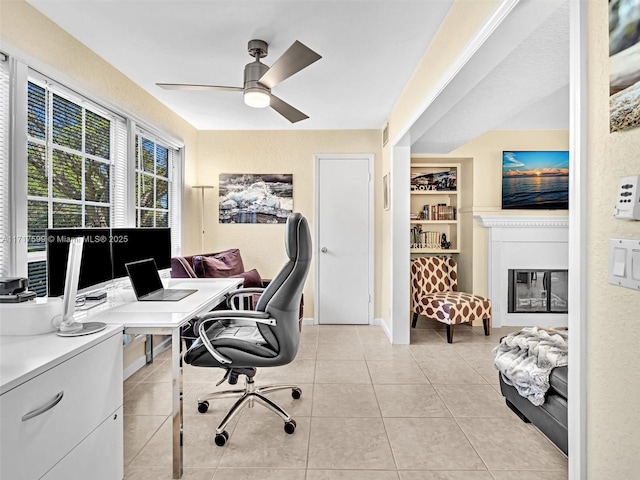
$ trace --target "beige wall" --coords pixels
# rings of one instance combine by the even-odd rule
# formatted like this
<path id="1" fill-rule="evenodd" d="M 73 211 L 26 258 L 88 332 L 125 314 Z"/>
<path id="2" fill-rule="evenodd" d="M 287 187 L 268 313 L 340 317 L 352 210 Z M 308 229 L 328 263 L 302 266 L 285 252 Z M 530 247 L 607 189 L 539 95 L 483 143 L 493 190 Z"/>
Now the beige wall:
<path id="1" fill-rule="evenodd" d="M 294 193 L 293 208 L 307 217 L 313 236 L 315 225 L 314 211 L 315 171 L 314 154 L 359 153 L 374 154 L 375 163 L 374 167 L 376 210 L 381 210 L 381 130 L 349 130 L 337 131 L 329 130 L 311 131 L 299 130 L 295 131 L 200 131 L 198 146 L 198 164 L 196 182 L 218 186 L 219 173 L 293 173 Z M 234 247 L 240 248 L 245 268 L 256 268 L 263 278 L 273 278 L 286 260 L 283 240 L 284 231 L 282 225 L 218 224 L 218 189 L 206 193 L 205 251 L 212 252 Z M 313 263 L 305 288 L 305 317 L 313 317 L 313 288 L 314 268 Z M 185 220 L 200 223 L 200 205 L 185 211 Z M 376 239 L 380 238 L 380 226 L 376 223 Z M 194 254 L 201 249 L 198 241 L 196 249 L 189 251 Z M 379 306 L 374 307 L 375 312 L 379 312 Z"/>
<path id="2" fill-rule="evenodd" d="M 627 222 L 614 219 L 612 213 L 616 200 L 619 177 L 640 174 L 640 129 L 609 134 L 609 104 L 608 11 L 606 2 L 592 0 L 588 2 L 588 187 L 587 192 L 588 204 L 587 333 L 587 471 L 589 479 L 637 478 L 640 471 L 640 415 L 637 410 L 640 397 L 640 370 L 637 365 L 637 353 L 640 340 L 640 292 L 608 285 L 608 238 L 629 237 L 640 239 L 640 222 Z"/>

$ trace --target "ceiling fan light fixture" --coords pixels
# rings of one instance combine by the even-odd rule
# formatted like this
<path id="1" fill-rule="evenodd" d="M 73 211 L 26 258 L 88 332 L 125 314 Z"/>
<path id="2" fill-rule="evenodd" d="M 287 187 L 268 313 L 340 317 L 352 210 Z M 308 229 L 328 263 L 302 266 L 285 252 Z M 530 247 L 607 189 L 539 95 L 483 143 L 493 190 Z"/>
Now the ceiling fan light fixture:
<path id="1" fill-rule="evenodd" d="M 263 89 L 257 88 L 251 88 L 245 90 L 244 95 L 244 100 L 245 104 L 251 107 L 258 108 L 264 108 L 270 106 L 270 97 Z"/>

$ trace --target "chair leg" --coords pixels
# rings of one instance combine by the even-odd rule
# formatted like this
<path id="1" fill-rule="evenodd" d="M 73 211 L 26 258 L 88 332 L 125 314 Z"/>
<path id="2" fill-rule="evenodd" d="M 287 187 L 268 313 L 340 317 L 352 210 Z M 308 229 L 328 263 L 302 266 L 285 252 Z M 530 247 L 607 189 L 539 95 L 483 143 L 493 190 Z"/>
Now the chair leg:
<path id="1" fill-rule="evenodd" d="M 452 344 L 453 334 L 454 325 L 450 324 L 446 324 L 446 331 L 447 339 L 447 343 Z"/>
<path id="2" fill-rule="evenodd" d="M 412 328 L 415 328 L 417 324 L 418 317 L 418 313 L 414 313 L 413 316 L 412 324 Z"/>
<path id="3" fill-rule="evenodd" d="M 483 324 L 485 336 L 489 336 L 491 332 L 491 319 L 489 318 L 484 318 L 483 320 Z"/>

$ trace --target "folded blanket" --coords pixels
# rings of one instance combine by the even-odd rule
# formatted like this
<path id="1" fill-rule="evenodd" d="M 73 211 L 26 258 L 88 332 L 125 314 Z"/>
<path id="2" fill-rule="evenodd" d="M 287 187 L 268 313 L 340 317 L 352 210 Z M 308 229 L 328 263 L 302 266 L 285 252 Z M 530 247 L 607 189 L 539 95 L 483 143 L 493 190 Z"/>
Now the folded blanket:
<path id="1" fill-rule="evenodd" d="M 546 393 L 549 388 L 549 377 L 552 369 L 559 366 L 565 366 L 568 362 L 568 332 L 567 328 L 561 329 L 530 327 L 525 327 L 521 331 L 512 333 L 503 338 L 498 346 L 493 349 L 495 356 L 494 366 L 500 372 L 505 383 L 514 386 L 521 396 L 529 399 L 533 404 L 538 406 L 544 403 Z"/>

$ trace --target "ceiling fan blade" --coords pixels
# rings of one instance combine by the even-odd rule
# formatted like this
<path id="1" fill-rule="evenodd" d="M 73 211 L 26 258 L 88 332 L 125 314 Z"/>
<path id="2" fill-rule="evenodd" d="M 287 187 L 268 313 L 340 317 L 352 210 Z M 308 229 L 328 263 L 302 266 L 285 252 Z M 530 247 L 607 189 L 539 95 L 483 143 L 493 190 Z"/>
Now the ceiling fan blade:
<path id="1" fill-rule="evenodd" d="M 159 83 L 156 83 L 156 85 L 164 89 L 171 90 L 196 91 L 210 90 L 225 91 L 238 91 L 242 92 L 244 88 L 240 87 L 221 86 L 211 85 L 183 84 Z"/>
<path id="2" fill-rule="evenodd" d="M 280 114 L 292 123 L 295 123 L 305 119 L 310 118 L 308 116 L 293 107 L 279 98 L 271 94 L 271 99 L 270 106 Z"/>
<path id="3" fill-rule="evenodd" d="M 320 59 L 321 56 L 300 42 L 295 41 L 258 81 L 270 89 L 279 83 Z"/>

